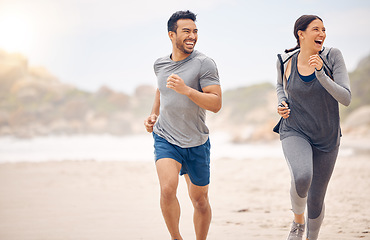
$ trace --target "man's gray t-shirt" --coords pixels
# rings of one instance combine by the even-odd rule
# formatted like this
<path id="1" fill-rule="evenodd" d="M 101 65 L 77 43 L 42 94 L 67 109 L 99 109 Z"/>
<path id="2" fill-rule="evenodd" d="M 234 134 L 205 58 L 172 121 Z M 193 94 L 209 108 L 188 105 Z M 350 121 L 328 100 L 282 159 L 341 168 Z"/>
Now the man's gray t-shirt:
<path id="1" fill-rule="evenodd" d="M 219 85 L 219 78 L 217 68 L 215 63 L 212 59 L 197 51 L 193 51 L 186 59 L 176 62 L 172 60 L 170 55 L 158 59 L 154 64 L 154 69 L 158 82 L 158 88 L 160 92 L 160 114 L 154 126 L 153 132 L 173 144 L 183 148 L 199 146 L 205 143 L 208 139 L 209 131 L 205 123 L 206 115 L 206 110 L 197 105 L 185 95 L 182 95 L 173 90 L 166 87 L 167 79 L 172 73 L 176 74 L 183 79 L 186 85 L 192 88 L 202 92 L 202 88 L 212 85 Z"/>

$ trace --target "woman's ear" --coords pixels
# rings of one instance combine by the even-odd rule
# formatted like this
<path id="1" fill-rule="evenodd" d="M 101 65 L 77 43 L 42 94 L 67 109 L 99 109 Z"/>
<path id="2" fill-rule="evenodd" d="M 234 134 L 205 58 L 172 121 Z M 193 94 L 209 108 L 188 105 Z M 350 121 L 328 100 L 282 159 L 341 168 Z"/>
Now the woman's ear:
<path id="1" fill-rule="evenodd" d="M 298 34 L 300 40 L 304 39 L 304 35 L 303 37 L 304 33 L 303 35 L 304 32 L 300 30 L 299 29 Z"/>

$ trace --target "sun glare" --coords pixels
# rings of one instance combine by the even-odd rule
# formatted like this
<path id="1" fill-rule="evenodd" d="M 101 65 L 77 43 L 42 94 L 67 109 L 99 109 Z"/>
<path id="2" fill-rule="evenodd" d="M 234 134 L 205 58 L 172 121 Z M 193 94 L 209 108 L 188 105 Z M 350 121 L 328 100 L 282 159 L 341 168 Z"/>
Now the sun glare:
<path id="1" fill-rule="evenodd" d="M 20 15 L 12 14 L 6 15 L 0 15 L 0 49 L 12 52 L 18 52 L 22 53 L 27 54 L 31 45 L 32 39 L 33 38 L 32 33 L 31 25 L 29 21 L 24 17 Z"/>

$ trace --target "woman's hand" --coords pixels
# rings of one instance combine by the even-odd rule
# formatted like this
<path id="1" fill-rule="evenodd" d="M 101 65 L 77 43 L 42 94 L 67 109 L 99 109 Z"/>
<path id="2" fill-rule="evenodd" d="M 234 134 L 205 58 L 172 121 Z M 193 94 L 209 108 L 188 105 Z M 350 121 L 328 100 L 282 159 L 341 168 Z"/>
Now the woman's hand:
<path id="1" fill-rule="evenodd" d="M 322 69 L 323 65 L 323 61 L 318 54 L 314 54 L 316 55 L 311 55 L 308 62 L 310 66 L 312 66 L 316 68 L 316 70 L 320 71 Z"/>
<path id="2" fill-rule="evenodd" d="M 290 110 L 287 103 L 284 101 L 278 106 L 277 110 L 278 114 L 285 119 L 289 117 L 290 115 Z"/>

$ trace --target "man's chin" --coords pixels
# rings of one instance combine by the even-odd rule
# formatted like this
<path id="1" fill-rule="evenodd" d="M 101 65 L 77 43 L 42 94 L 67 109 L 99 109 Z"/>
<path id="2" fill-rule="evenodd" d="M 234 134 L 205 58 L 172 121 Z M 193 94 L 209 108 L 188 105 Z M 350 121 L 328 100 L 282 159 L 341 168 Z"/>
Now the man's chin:
<path id="1" fill-rule="evenodd" d="M 187 54 L 191 54 L 194 50 L 194 48 L 190 49 L 184 49 L 183 52 Z"/>
<path id="2" fill-rule="evenodd" d="M 187 48 L 177 46 L 177 49 L 186 54 L 191 54 L 194 50 L 194 48 L 192 48 L 188 49 L 190 48 L 185 49 Z"/>
<path id="3" fill-rule="evenodd" d="M 190 51 L 184 51 L 184 53 L 189 54 L 190 54 L 194 51 L 192 50 Z"/>

